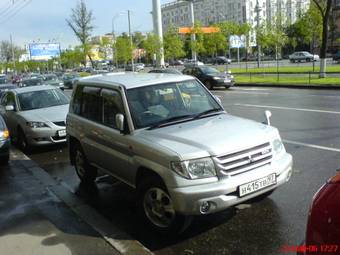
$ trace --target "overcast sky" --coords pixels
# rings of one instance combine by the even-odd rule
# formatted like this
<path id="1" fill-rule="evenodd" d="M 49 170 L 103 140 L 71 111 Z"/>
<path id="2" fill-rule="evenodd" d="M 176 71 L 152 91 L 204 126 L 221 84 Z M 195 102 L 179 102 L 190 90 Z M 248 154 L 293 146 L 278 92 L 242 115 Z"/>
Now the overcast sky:
<path id="1" fill-rule="evenodd" d="M 70 45 L 74 45 L 78 43 L 73 33 L 67 25 L 65 19 L 70 17 L 71 9 L 74 8 L 79 0 L 0 0 L 0 40 L 9 40 L 11 34 L 15 44 L 22 46 L 34 41 L 47 42 L 54 39 L 60 42 L 62 48 L 66 48 Z M 132 13 L 131 18 L 132 31 L 138 31 L 147 32 L 152 31 L 152 17 L 150 13 L 152 10 L 152 0 L 85 0 L 88 8 L 92 11 L 95 18 L 93 35 L 101 35 L 112 31 L 112 19 L 115 15 L 115 31 L 119 33 L 128 31 L 128 21 L 126 11 L 130 9 Z M 161 0 L 161 4 L 171 2 L 171 0 Z M 125 14 L 117 15 L 117 14 L 125 11 Z"/>

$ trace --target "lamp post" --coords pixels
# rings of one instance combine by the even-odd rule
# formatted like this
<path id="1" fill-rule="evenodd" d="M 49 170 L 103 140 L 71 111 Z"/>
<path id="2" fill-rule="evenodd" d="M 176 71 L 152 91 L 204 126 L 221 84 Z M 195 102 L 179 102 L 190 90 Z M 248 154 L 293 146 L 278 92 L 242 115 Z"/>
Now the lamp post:
<path id="1" fill-rule="evenodd" d="M 153 9 L 152 13 L 153 19 L 154 28 L 154 32 L 159 38 L 159 39 L 161 46 L 160 50 L 160 54 L 161 55 L 157 56 L 157 66 L 163 67 L 165 66 L 164 57 L 163 38 L 163 33 L 161 15 L 161 9 L 160 0 L 153 0 Z"/>
<path id="2" fill-rule="evenodd" d="M 257 66 L 259 69 L 260 65 L 260 58 L 261 54 L 260 53 L 261 49 L 259 43 L 258 36 L 258 32 L 260 24 L 260 13 L 261 9 L 259 5 L 259 1 L 257 0 L 256 2 L 255 11 L 257 15 L 256 19 L 257 23 L 256 27 L 257 27 L 256 39 L 257 49 L 258 56 L 257 59 Z"/>
<path id="3" fill-rule="evenodd" d="M 131 27 L 130 11 L 131 10 L 126 11 L 128 12 L 128 18 L 129 34 L 130 41 L 131 53 L 131 58 L 132 72 L 134 72 L 134 56 L 132 48 L 133 44 L 132 38 Z"/>
<path id="4" fill-rule="evenodd" d="M 194 0 L 184 0 L 188 2 L 189 2 L 190 11 L 191 23 L 192 28 L 194 28 L 195 24 L 194 11 L 194 3 L 193 5 Z M 197 61 L 197 54 L 195 50 L 193 48 L 192 51 L 192 57 L 195 62 Z M 191 39 L 192 45 L 196 40 L 196 34 L 193 32 L 191 35 Z"/>
<path id="5" fill-rule="evenodd" d="M 118 70 L 118 61 L 117 54 L 116 43 L 115 28 L 114 23 L 116 19 L 120 16 L 124 15 L 124 13 L 122 12 L 118 12 L 120 13 L 115 14 L 113 18 L 112 19 L 112 58 L 113 64 L 114 62 L 116 67 Z"/>

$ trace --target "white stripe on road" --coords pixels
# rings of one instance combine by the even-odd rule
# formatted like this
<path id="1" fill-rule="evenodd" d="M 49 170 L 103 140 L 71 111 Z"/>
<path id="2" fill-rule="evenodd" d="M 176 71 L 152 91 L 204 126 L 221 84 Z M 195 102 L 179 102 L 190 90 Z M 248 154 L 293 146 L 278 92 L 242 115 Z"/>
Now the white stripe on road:
<path id="1" fill-rule="evenodd" d="M 336 148 L 334 148 L 322 146 L 310 144 L 299 142 L 288 140 L 283 139 L 282 141 L 285 143 L 296 145 L 298 145 L 312 148 L 324 150 L 336 152 L 340 152 L 340 149 Z"/>
<path id="2" fill-rule="evenodd" d="M 233 104 L 236 106 L 250 107 L 261 108 L 270 108 L 274 109 L 291 110 L 297 111 L 312 112 L 324 113 L 335 114 L 339 114 L 340 116 L 340 112 L 334 111 L 319 110 L 315 109 L 296 108 L 283 107 L 275 106 L 265 105 L 261 105 L 243 104 Z"/>
<path id="3" fill-rule="evenodd" d="M 269 95 L 272 93 L 260 92 L 255 92 L 239 91 L 230 91 L 231 94 L 244 94 L 259 95 Z"/>

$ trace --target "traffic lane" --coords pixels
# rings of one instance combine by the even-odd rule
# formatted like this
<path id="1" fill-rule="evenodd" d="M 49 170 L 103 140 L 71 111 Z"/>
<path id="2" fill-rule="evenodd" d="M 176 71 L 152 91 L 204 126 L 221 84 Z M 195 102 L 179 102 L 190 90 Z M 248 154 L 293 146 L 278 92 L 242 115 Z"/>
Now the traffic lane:
<path id="1" fill-rule="evenodd" d="M 322 109 L 318 109 L 319 105 L 319 100 L 312 100 L 309 98 L 300 97 L 296 102 L 300 102 L 300 104 L 306 104 L 307 100 L 312 108 L 297 108 L 285 103 L 288 101 L 281 94 L 269 96 L 256 94 L 234 95 L 227 92 L 213 92 L 222 99 L 222 103 L 226 109 L 230 114 L 247 118 L 260 122 L 265 121 L 264 112 L 267 109 L 271 111 L 273 115 L 271 119 L 271 124 L 279 129 L 281 134 L 282 138 L 290 140 L 334 148 L 340 148 L 340 112 L 337 112 L 336 103 L 328 110 Z"/>

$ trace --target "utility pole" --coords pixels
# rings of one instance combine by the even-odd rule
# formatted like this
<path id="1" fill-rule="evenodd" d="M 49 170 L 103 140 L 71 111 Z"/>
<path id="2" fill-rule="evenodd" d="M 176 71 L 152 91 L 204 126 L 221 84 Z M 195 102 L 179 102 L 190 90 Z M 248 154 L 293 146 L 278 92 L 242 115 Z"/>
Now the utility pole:
<path id="1" fill-rule="evenodd" d="M 261 9 L 259 5 L 259 0 L 256 1 L 255 11 L 257 15 L 256 19 L 257 23 L 257 27 L 256 40 L 258 57 L 257 58 L 257 66 L 259 69 L 260 65 L 260 60 L 261 52 L 260 54 L 261 48 L 259 44 L 258 33 L 258 32 L 260 25 L 260 13 Z"/>
<path id="2" fill-rule="evenodd" d="M 191 27 L 194 28 L 195 24 L 194 11 L 194 0 L 185 0 L 185 1 L 189 2 L 190 12 L 191 23 Z M 196 63 L 197 59 L 197 53 L 193 48 L 192 50 L 192 58 Z M 191 35 L 191 39 L 192 45 L 196 40 L 196 35 L 193 31 Z"/>
<path id="3" fill-rule="evenodd" d="M 114 28 L 114 16 L 112 19 L 112 63 L 113 67 L 115 64 L 116 68 L 117 70 L 118 68 L 117 54 L 116 49 L 116 40 Z"/>
<path id="4" fill-rule="evenodd" d="M 16 70 L 15 58 L 14 49 L 12 37 L 11 33 L 10 35 L 10 39 L 11 47 L 12 56 L 13 64 L 13 69 Z"/>
<path id="5" fill-rule="evenodd" d="M 132 48 L 133 48 L 133 43 L 132 39 L 131 26 L 130 14 L 130 10 L 128 10 L 128 17 L 129 33 L 130 42 L 131 52 L 131 58 L 132 72 L 134 72 L 134 56 Z"/>
<path id="6" fill-rule="evenodd" d="M 157 66 L 163 67 L 165 66 L 164 57 L 163 39 L 162 20 L 161 13 L 161 9 L 160 0 L 153 0 L 153 12 L 152 10 L 154 28 L 154 32 L 159 38 L 161 46 L 159 57 L 157 54 Z"/>

